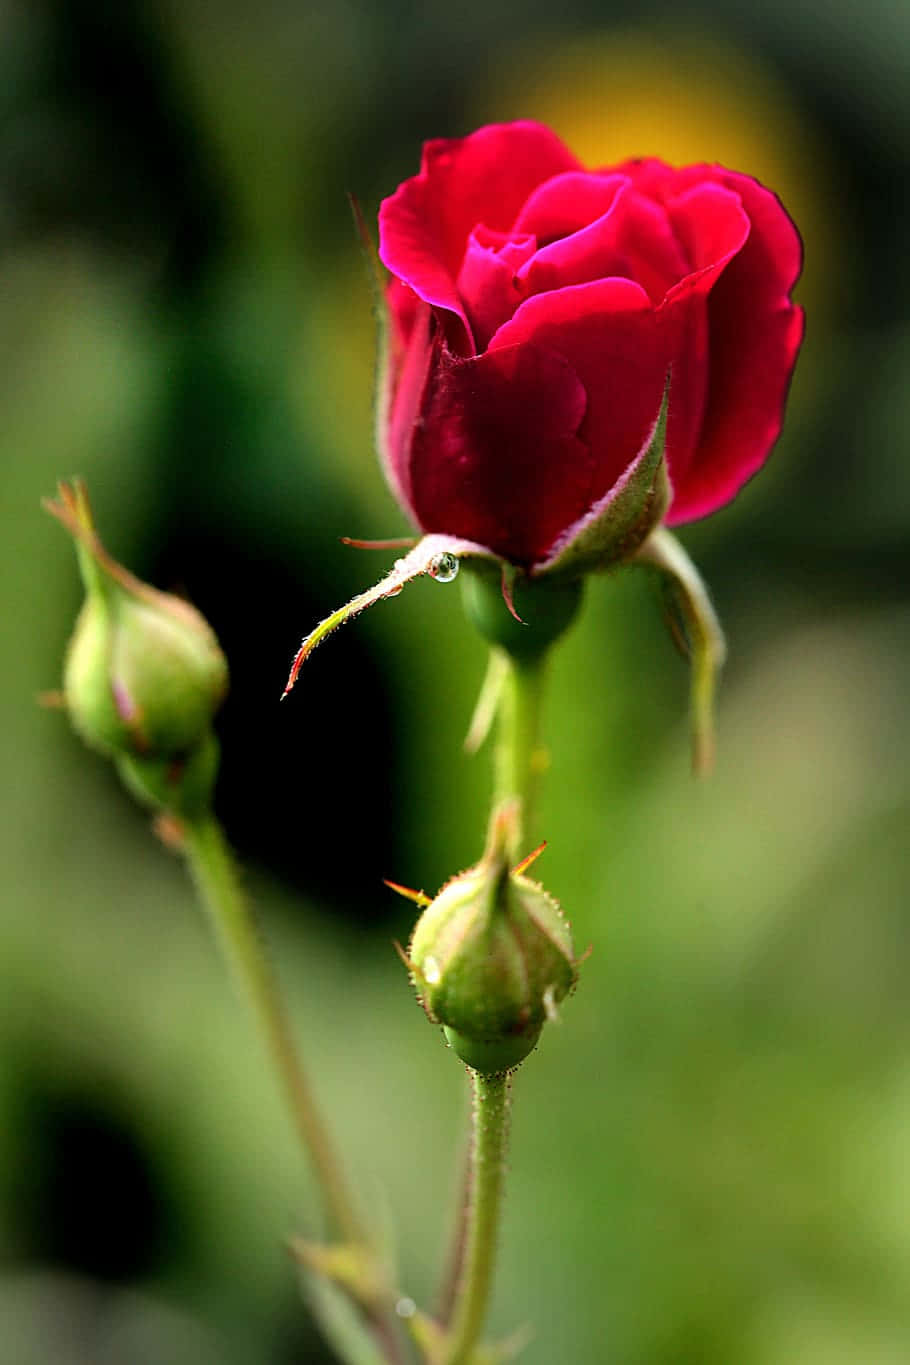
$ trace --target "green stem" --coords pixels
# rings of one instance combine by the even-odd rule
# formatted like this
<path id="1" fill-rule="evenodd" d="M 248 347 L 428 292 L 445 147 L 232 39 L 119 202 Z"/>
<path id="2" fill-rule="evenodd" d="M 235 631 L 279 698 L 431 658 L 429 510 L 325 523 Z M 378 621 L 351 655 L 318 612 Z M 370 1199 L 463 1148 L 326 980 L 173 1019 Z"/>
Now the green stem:
<path id="1" fill-rule="evenodd" d="M 530 660 L 520 660 L 505 652 L 497 650 L 502 655 L 505 665 L 498 714 L 498 735 L 494 764 L 493 817 L 506 805 L 514 804 L 516 814 L 510 828 L 508 856 L 515 861 L 527 850 L 523 847 L 526 833 L 532 823 L 539 778 L 545 766 L 546 754 L 540 743 L 540 729 L 545 661 L 543 653 Z"/>
<path id="2" fill-rule="evenodd" d="M 507 1072 L 490 1075 L 471 1072 L 474 1091 L 470 1171 L 471 1187 L 465 1257 L 443 1365 L 467 1365 L 482 1330 L 491 1290 L 508 1139 L 511 1077 Z"/>
<path id="3" fill-rule="evenodd" d="M 282 1083 L 294 1123 L 312 1164 L 329 1215 L 343 1240 L 363 1244 L 364 1236 L 322 1118 L 318 1112 L 294 1042 L 289 1020 L 281 1000 L 278 984 L 240 884 L 234 858 L 215 817 L 209 814 L 186 824 L 184 846 L 189 867 L 238 990 L 250 1001 Z"/>
<path id="4" fill-rule="evenodd" d="M 472 1071 L 474 1094 L 471 1149 L 466 1171 L 460 1214 L 454 1232 L 442 1297 L 443 1320 L 451 1323 L 453 1356 L 446 1358 L 446 1365 L 461 1361 L 481 1330 L 492 1278 L 495 1249 L 495 1233 L 505 1153 L 508 1085 L 505 1075 L 485 1076 Z M 526 854 L 525 841 L 534 817 L 534 806 L 541 773 L 545 769 L 546 754 L 540 740 L 545 657 L 545 649 L 522 659 L 498 645 L 491 645 L 491 662 L 498 676 L 497 722 L 490 838 L 501 838 L 494 825 L 505 808 L 511 808 L 512 816 L 504 825 L 507 857 L 514 862 Z"/>

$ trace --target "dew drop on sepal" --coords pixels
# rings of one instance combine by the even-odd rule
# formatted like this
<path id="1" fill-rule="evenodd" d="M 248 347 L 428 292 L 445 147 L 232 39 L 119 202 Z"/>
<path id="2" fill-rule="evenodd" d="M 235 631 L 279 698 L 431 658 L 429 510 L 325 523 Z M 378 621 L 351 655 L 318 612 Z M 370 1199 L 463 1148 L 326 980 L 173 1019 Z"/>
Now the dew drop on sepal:
<path id="1" fill-rule="evenodd" d="M 429 564 L 427 572 L 434 579 L 439 582 L 446 583 L 453 581 L 457 576 L 459 571 L 459 561 L 453 554 L 444 551 L 433 557 Z"/>

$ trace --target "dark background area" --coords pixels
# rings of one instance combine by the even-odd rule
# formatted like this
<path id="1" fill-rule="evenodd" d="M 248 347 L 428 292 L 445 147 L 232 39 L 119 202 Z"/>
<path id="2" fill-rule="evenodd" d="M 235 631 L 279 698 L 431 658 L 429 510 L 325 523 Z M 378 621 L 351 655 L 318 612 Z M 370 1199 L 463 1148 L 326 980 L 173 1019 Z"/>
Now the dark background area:
<path id="1" fill-rule="evenodd" d="M 462 1105 L 460 1070 L 415 1007 L 389 941 L 409 934 L 409 907 L 381 887 L 383 875 L 433 889 L 480 851 L 489 761 L 460 751 L 485 659 L 461 616 L 458 588 L 423 582 L 349 626 L 316 656 L 292 699 L 277 703 L 295 645 L 316 620 L 379 575 L 388 562 L 341 546 L 337 538 L 406 532 L 372 454 L 373 327 L 369 293 L 345 195 L 355 191 L 367 213 L 418 165 L 420 141 L 498 119 L 543 118 L 592 166 L 651 152 L 673 161 L 720 160 L 775 187 L 805 235 L 807 332 L 783 437 L 767 468 L 728 510 L 682 534 L 713 590 L 731 645 L 720 705 L 718 775 L 698 788 L 686 771 L 685 670 L 669 645 L 649 585 L 631 573 L 592 583 L 582 619 L 556 658 L 546 720 L 553 753 L 540 826 L 550 843 L 541 874 L 593 951 L 577 994 L 518 1078 L 511 1182 L 492 1328 L 501 1335 L 531 1316 L 537 1331 L 523 1360 L 645 1365 L 894 1365 L 910 1357 L 910 1188 L 905 1157 L 910 1110 L 910 898 L 908 725 L 910 460 L 908 198 L 910 20 L 899 4 L 775 3 L 492 5 L 321 3 L 9 3 L 0 8 L 0 397 L 4 430 L 0 1045 L 0 1361 L 14 1365 L 270 1365 L 323 1360 L 281 1243 L 294 1230 L 318 1231 L 317 1204 L 246 1017 L 234 1003 L 178 865 L 149 836 L 147 818 L 35 694 L 55 685 L 80 594 L 71 549 L 38 505 L 60 476 L 85 475 L 108 548 L 146 579 L 187 593 L 213 622 L 232 664 L 218 807 L 243 861 L 322 1096 L 368 1206 L 393 1210 L 403 1288 L 428 1304 L 444 1237 Z"/>

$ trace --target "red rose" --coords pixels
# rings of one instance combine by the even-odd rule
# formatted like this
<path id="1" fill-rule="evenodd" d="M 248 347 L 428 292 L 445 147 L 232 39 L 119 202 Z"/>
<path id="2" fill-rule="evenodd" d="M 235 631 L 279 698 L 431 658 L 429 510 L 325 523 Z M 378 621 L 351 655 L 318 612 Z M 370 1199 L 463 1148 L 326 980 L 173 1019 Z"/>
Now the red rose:
<path id="1" fill-rule="evenodd" d="M 407 511 L 423 530 L 465 538 L 522 567 L 541 569 L 609 506 L 654 433 L 669 370 L 670 382 L 665 452 L 671 499 L 666 521 L 672 525 L 705 515 L 728 501 L 763 462 L 780 430 L 785 397 L 803 330 L 803 314 L 788 297 L 801 269 L 801 243 L 795 227 L 775 196 L 750 177 L 715 166 L 670 167 L 653 158 L 595 171 L 585 170 L 552 132 L 537 123 L 486 126 L 466 138 L 427 142 L 420 171 L 380 206 L 380 255 L 393 277 L 387 290 L 392 333 L 387 386 L 381 409 L 381 444 L 388 477 Z"/>

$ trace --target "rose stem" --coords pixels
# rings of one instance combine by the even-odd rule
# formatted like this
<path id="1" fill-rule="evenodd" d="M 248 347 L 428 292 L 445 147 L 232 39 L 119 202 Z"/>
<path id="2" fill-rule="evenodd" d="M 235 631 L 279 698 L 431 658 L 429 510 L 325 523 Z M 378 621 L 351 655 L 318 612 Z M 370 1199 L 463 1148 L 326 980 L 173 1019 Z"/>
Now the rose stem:
<path id="1" fill-rule="evenodd" d="M 471 1151 L 471 1190 L 463 1271 L 457 1294 L 444 1361 L 445 1365 L 466 1365 L 483 1328 L 492 1284 L 508 1137 L 511 1079 L 510 1073 L 486 1075 L 471 1071 L 474 1099 L 472 1122 L 473 1136 Z"/>
<path id="2" fill-rule="evenodd" d="M 276 979 L 261 938 L 241 887 L 234 858 L 217 820 L 209 813 L 185 824 L 184 849 L 190 871 L 238 991 L 249 1000 L 280 1078 L 294 1124 L 312 1165 L 327 1212 L 343 1241 L 364 1245 L 365 1239 L 325 1126 L 318 1111 L 298 1053 Z"/>
<path id="3" fill-rule="evenodd" d="M 494 762 L 493 818 L 507 806 L 513 806 L 515 816 L 509 823 L 506 852 L 513 862 L 518 860 L 526 850 L 524 844 L 533 816 L 539 777 L 545 766 L 545 754 L 540 743 L 540 727 L 543 691 L 544 655 L 528 660 L 518 660 L 506 653 L 506 668 L 499 702 L 497 739 Z"/>
<path id="4" fill-rule="evenodd" d="M 446 1278 L 440 1298 L 442 1305 L 451 1305 L 451 1335 L 446 1365 L 457 1365 L 466 1358 L 482 1329 L 492 1283 L 502 1182 L 507 1145 L 510 1078 L 504 1074 L 485 1076 L 470 1070 L 474 1093 L 470 1155 L 466 1167 L 458 1220 L 455 1227 Z M 505 662 L 505 674 L 499 702 L 491 820 L 509 806 L 514 813 L 506 829 L 506 852 L 511 861 L 519 860 L 533 812 L 533 802 L 543 764 L 540 733 L 545 655 L 521 660 L 494 646 Z"/>

